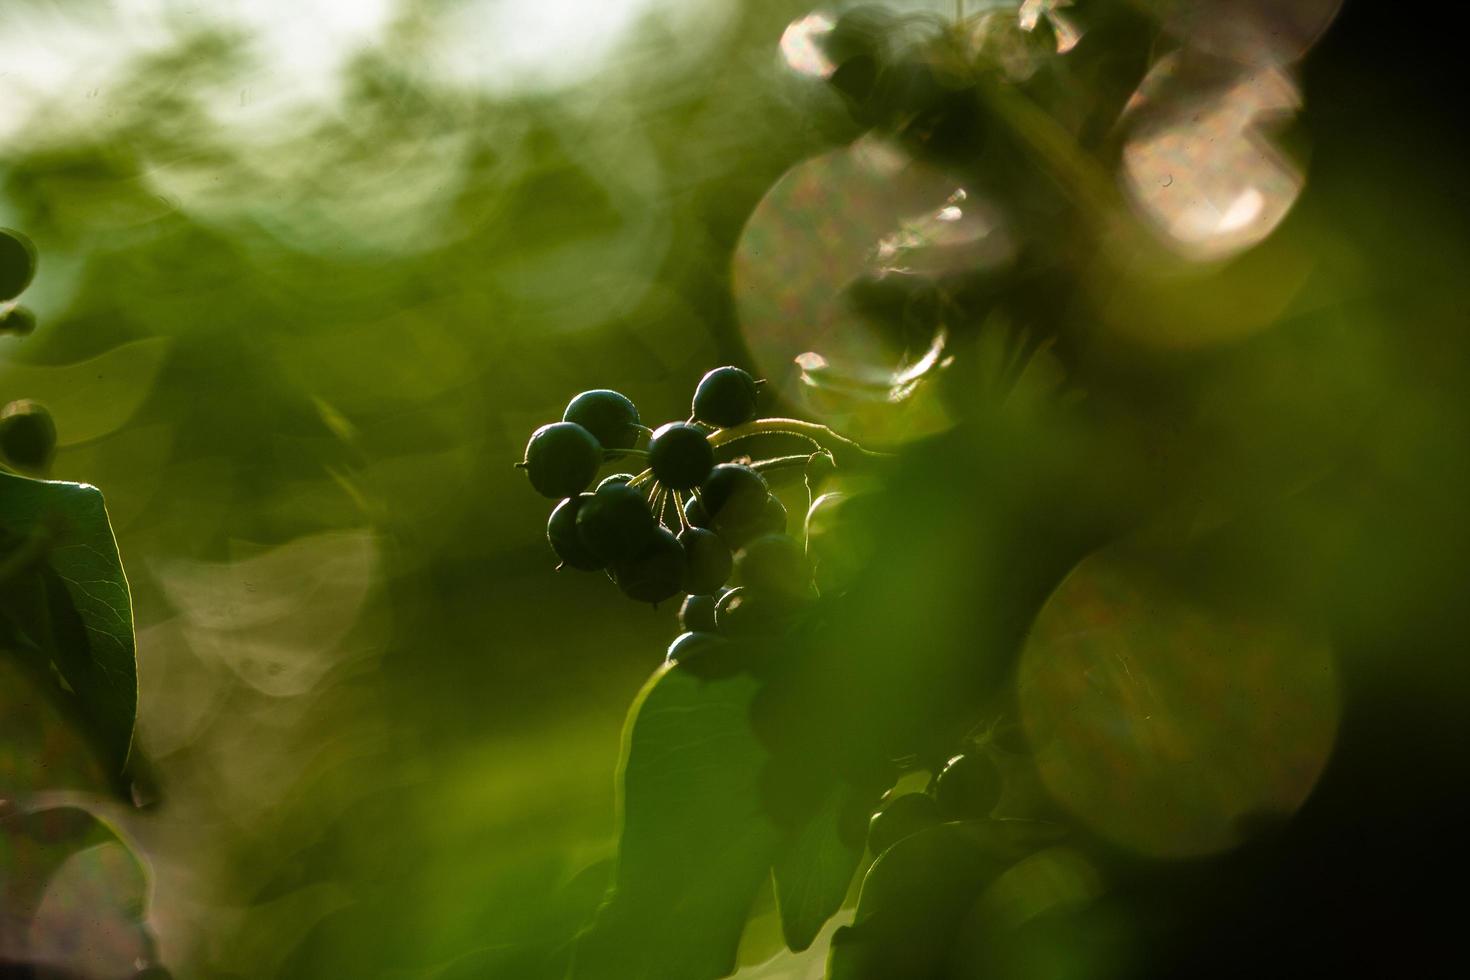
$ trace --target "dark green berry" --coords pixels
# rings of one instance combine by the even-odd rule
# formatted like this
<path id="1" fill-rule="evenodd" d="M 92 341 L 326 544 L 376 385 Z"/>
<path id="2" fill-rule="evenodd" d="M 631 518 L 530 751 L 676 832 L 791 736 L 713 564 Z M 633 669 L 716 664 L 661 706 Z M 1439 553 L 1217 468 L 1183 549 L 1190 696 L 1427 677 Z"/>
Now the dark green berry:
<path id="1" fill-rule="evenodd" d="M 812 566 L 815 585 L 824 597 L 843 594 L 876 566 L 876 548 L 873 538 L 878 498 L 871 494 L 855 496 L 833 492 L 820 495 L 812 504 L 804 521 L 808 557 Z"/>
<path id="2" fill-rule="evenodd" d="M 36 248 L 27 236 L 20 232 L 0 227 L 0 302 L 7 302 L 19 296 L 30 284 L 36 271 L 38 256 Z"/>
<path id="3" fill-rule="evenodd" d="M 640 419 L 638 411 L 633 402 L 621 393 L 605 389 L 597 389 L 583 392 L 572 399 L 565 410 L 563 421 L 580 425 L 589 431 L 604 449 L 627 449 L 634 445 L 638 436 Z"/>
<path id="4" fill-rule="evenodd" d="M 716 629 L 715 618 L 716 596 L 704 594 L 689 594 L 681 605 L 678 615 L 678 625 L 683 631 L 701 633 L 714 633 Z"/>
<path id="5" fill-rule="evenodd" d="M 642 493 L 627 484 L 602 485 L 580 506 L 574 518 L 577 532 L 586 550 L 601 562 L 612 564 L 631 560 L 643 554 L 658 526 Z"/>
<path id="6" fill-rule="evenodd" d="M 629 482 L 634 478 L 634 474 L 624 473 L 616 473 L 606 477 L 598 483 L 596 489 L 600 489 L 604 486 L 616 484 L 624 484 Z"/>
<path id="7" fill-rule="evenodd" d="M 20 469 L 42 471 L 48 466 L 54 453 L 57 440 L 57 431 L 49 410 L 28 398 L 8 403 L 0 412 L 0 456 Z"/>
<path id="8" fill-rule="evenodd" d="M 738 550 L 752 540 L 766 534 L 785 534 L 788 518 L 786 509 L 778 497 L 771 493 L 767 499 L 759 517 L 754 522 L 738 527 L 722 527 L 721 532 L 727 539 L 733 549 Z"/>
<path id="9" fill-rule="evenodd" d="M 698 497 L 690 496 L 685 503 L 684 512 L 686 521 L 692 526 L 702 528 L 713 528 L 713 522 Z"/>
<path id="10" fill-rule="evenodd" d="M 810 592 L 811 584 L 810 570 L 801 544 L 789 536 L 782 534 L 766 534 L 754 538 L 740 550 L 735 559 L 735 575 L 737 584 L 752 590 L 790 598 L 802 598 Z"/>
<path id="11" fill-rule="evenodd" d="M 935 797 L 941 813 L 949 819 L 976 819 L 988 817 L 999 801 L 1001 790 L 1000 774 L 990 759 L 980 753 L 969 753 L 952 757 L 939 775 L 935 785 Z"/>
<path id="12" fill-rule="evenodd" d="M 942 822 L 940 811 L 934 799 L 927 794 L 914 792 L 898 795 L 886 801 L 878 812 L 872 815 L 868 825 L 868 848 L 873 855 L 880 855 L 898 841 Z"/>
<path id="13" fill-rule="evenodd" d="M 729 644 L 727 639 L 712 632 L 698 631 L 687 631 L 682 633 L 671 642 L 666 652 L 666 661 L 671 663 L 690 662 Z"/>
<path id="14" fill-rule="evenodd" d="M 789 518 L 787 509 L 780 499 L 775 494 L 771 494 L 765 504 L 757 526 L 762 533 L 777 534 L 782 534 L 786 533 Z"/>
<path id="15" fill-rule="evenodd" d="M 594 556 L 583 542 L 577 529 L 576 520 L 578 512 L 583 504 L 593 498 L 592 494 L 584 493 L 577 496 L 564 499 L 554 508 L 548 521 L 547 536 L 552 549 L 564 565 L 584 571 L 595 571 L 604 567 L 606 563 Z"/>
<path id="16" fill-rule="evenodd" d="M 716 603 L 715 616 L 717 629 L 723 635 L 734 637 L 779 635 L 788 631 L 795 626 L 801 611 L 801 605 L 781 596 L 737 587 L 723 594 Z"/>
<path id="17" fill-rule="evenodd" d="M 657 604 L 681 592 L 685 571 L 685 557 L 683 549 L 671 531 L 661 527 L 656 527 L 640 552 L 630 560 L 618 562 L 613 566 L 614 578 L 624 594 L 635 600 Z"/>
<path id="18" fill-rule="evenodd" d="M 533 433 L 527 446 L 524 461 L 519 465 L 527 471 L 534 489 L 544 496 L 551 498 L 570 497 L 587 490 L 595 478 L 602 461 L 602 447 L 589 431 L 576 423 L 560 422 L 542 426 Z"/>
<path id="19" fill-rule="evenodd" d="M 740 528 L 754 523 L 760 519 L 767 503 L 769 488 L 765 480 L 758 472 L 742 464 L 727 463 L 715 466 L 700 488 L 701 503 L 712 525 L 717 528 Z"/>
<path id="20" fill-rule="evenodd" d="M 678 539 L 686 554 L 687 569 L 684 589 L 691 594 L 710 594 L 719 591 L 729 578 L 733 567 L 733 558 L 729 547 L 721 537 L 714 532 L 703 528 L 692 527 L 680 532 Z"/>
<path id="21" fill-rule="evenodd" d="M 7 313 L 0 316 L 0 334 L 8 333 L 20 336 L 26 336 L 34 331 L 37 323 L 36 316 L 29 308 L 22 306 L 16 306 Z"/>
<path id="22" fill-rule="evenodd" d="M 715 464 L 714 452 L 703 430 L 687 423 L 676 422 L 663 425 L 653 433 L 648 446 L 648 462 L 657 481 L 665 487 L 676 490 L 687 490 L 699 485 L 708 477 Z"/>
<path id="23" fill-rule="evenodd" d="M 754 378 L 745 370 L 732 366 L 725 366 L 709 371 L 699 382 L 692 403 L 693 414 L 697 420 L 720 427 L 737 426 L 756 418 L 758 387 Z"/>

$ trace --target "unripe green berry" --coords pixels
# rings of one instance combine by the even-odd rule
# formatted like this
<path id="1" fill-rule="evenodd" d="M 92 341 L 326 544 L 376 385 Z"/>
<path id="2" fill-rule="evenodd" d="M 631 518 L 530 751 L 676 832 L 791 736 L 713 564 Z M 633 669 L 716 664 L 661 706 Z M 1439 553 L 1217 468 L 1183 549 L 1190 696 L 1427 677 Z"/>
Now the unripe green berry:
<path id="1" fill-rule="evenodd" d="M 682 631 L 700 633 L 712 633 L 716 632 L 715 614 L 716 596 L 704 594 L 689 594 L 681 605 L 678 615 L 678 624 Z"/>
<path id="2" fill-rule="evenodd" d="M 674 639 L 670 644 L 666 653 L 666 661 L 672 663 L 690 663 L 697 659 L 719 651 L 720 648 L 728 646 L 729 640 L 712 632 L 694 631 L 686 631 Z"/>
<path id="3" fill-rule="evenodd" d="M 981 753 L 968 753 L 952 757 L 937 778 L 934 790 L 936 801 L 942 814 L 949 819 L 978 819 L 988 817 L 999 801 L 1001 790 L 1001 777 L 993 762 Z"/>
<path id="4" fill-rule="evenodd" d="M 754 539 L 766 534 L 785 534 L 789 515 L 784 505 L 774 493 L 769 495 L 759 517 L 752 523 L 739 527 L 722 527 L 721 532 L 733 549 L 738 550 Z"/>
<path id="5" fill-rule="evenodd" d="M 29 238 L 21 232 L 0 227 L 0 302 L 7 302 L 19 296 L 30 284 L 35 274 L 38 260 L 37 250 Z"/>
<path id="6" fill-rule="evenodd" d="M 692 527 L 684 530 L 678 535 L 678 539 L 686 554 L 686 575 L 684 590 L 692 594 L 710 594 L 719 591 L 729 578 L 733 567 L 733 558 L 729 547 L 719 535 L 707 529 Z"/>
<path id="7" fill-rule="evenodd" d="M 629 482 L 634 478 L 634 474 L 626 473 L 616 473 L 603 478 L 597 485 L 596 489 L 600 489 L 604 486 L 616 484 L 625 484 Z"/>
<path id="8" fill-rule="evenodd" d="M 624 594 L 635 600 L 657 604 L 681 592 L 685 571 L 685 557 L 683 549 L 673 534 L 665 528 L 656 527 L 642 551 L 633 559 L 615 563 L 613 570 L 615 580 Z"/>
<path id="9" fill-rule="evenodd" d="M 577 496 L 567 498 L 558 503 L 552 512 L 548 521 L 547 534 L 549 544 L 562 563 L 572 568 L 587 571 L 603 569 L 606 563 L 594 556 L 582 540 L 576 525 L 577 514 L 583 504 L 593 498 L 592 494 L 584 493 Z"/>
<path id="10" fill-rule="evenodd" d="M 580 393 L 568 404 L 562 420 L 580 425 L 589 431 L 604 449 L 629 449 L 635 444 L 639 431 L 639 413 L 633 402 L 621 393 L 606 389 L 597 389 Z"/>
<path id="11" fill-rule="evenodd" d="M 800 543 L 785 534 L 766 534 L 753 539 L 740 550 L 735 559 L 735 581 L 748 589 L 797 600 L 808 595 L 811 588 L 811 575 L 804 551 Z"/>
<path id="12" fill-rule="evenodd" d="M 713 527 L 713 521 L 698 498 L 691 495 L 685 503 L 684 508 L 685 519 L 691 526 L 708 529 Z"/>
<path id="13" fill-rule="evenodd" d="M 715 614 L 717 630 L 723 635 L 733 637 L 758 636 L 774 636 L 787 632 L 796 625 L 802 610 L 802 605 L 780 596 L 737 587 L 723 594 L 716 604 Z"/>
<path id="14" fill-rule="evenodd" d="M 763 477 L 750 467 L 740 464 L 726 463 L 715 466 L 700 488 L 701 504 L 712 526 L 718 528 L 741 528 L 759 520 L 767 504 L 770 489 Z"/>
<path id="15" fill-rule="evenodd" d="M 21 469 L 41 472 L 49 465 L 56 447 L 57 431 L 49 410 L 31 399 L 21 399 L 7 404 L 0 411 L 0 457 Z"/>
<path id="16" fill-rule="evenodd" d="M 880 855 L 898 841 L 942 822 L 940 811 L 934 799 L 925 793 L 907 793 L 889 798 L 871 818 L 868 827 L 868 848 L 873 855 Z"/>
<path id="17" fill-rule="evenodd" d="M 531 435 L 521 467 L 527 471 L 534 490 L 549 498 L 571 497 L 584 491 L 591 485 L 602 462 L 602 446 L 584 427 L 573 423 L 561 422 L 542 426 Z"/>
<path id="18" fill-rule="evenodd" d="M 693 415 L 700 421 L 720 427 L 737 426 L 756 418 L 758 389 L 755 379 L 747 372 L 735 366 L 725 366 L 709 371 L 699 382 L 692 403 Z"/>
<path id="19" fill-rule="evenodd" d="M 634 559 L 643 554 L 658 527 L 647 502 L 639 490 L 626 484 L 619 483 L 602 486 L 580 505 L 575 517 L 577 532 L 588 552 L 603 563 L 614 564 Z"/>
<path id="20" fill-rule="evenodd" d="M 675 490 L 687 490 L 699 485 L 708 477 L 715 464 L 714 452 L 703 430 L 691 424 L 676 422 L 663 425 L 653 433 L 648 446 L 648 462 L 657 481 L 665 487 Z"/>
<path id="21" fill-rule="evenodd" d="M 823 596 L 842 595 L 875 566 L 876 550 L 873 538 L 874 513 L 878 499 L 873 495 L 850 496 L 843 493 L 826 493 L 816 498 L 805 517 L 805 532 L 808 557 L 813 570 L 814 582 Z"/>
<path id="22" fill-rule="evenodd" d="M 28 308 L 24 306 L 16 306 L 7 313 L 0 316 L 0 334 L 8 333 L 17 336 L 26 336 L 35 331 L 37 322 L 35 314 Z"/>

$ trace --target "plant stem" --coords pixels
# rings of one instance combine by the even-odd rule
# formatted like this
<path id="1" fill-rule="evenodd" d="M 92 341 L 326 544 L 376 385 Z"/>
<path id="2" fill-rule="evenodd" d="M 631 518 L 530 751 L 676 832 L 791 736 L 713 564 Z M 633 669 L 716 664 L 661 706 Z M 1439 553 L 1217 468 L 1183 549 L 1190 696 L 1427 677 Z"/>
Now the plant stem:
<path id="1" fill-rule="evenodd" d="M 758 472 L 765 473 L 769 471 L 791 468 L 799 466 L 803 467 L 812 459 L 812 454 L 797 454 L 760 460 L 751 463 L 751 468 Z"/>
<path id="2" fill-rule="evenodd" d="M 675 507 L 682 532 L 689 530 L 691 526 L 689 523 L 684 509 L 685 499 L 684 495 L 675 490 L 674 497 Z"/>
<path id="3" fill-rule="evenodd" d="M 851 456 L 870 459 L 889 458 L 892 454 L 871 451 L 852 440 L 840 435 L 825 425 L 788 418 L 766 418 L 752 421 L 739 426 L 718 430 L 709 437 L 710 444 L 717 448 L 745 438 L 766 435 L 787 435 L 803 438 L 836 454 L 838 450 Z"/>

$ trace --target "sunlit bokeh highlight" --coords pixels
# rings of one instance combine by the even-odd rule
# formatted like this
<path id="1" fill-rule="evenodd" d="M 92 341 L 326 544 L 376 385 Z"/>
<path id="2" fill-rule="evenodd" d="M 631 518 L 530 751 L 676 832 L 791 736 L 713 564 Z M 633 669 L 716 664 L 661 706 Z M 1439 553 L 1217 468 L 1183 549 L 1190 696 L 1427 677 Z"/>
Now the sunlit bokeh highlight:
<path id="1" fill-rule="evenodd" d="M 1139 120 L 1123 150 L 1123 179 L 1131 200 L 1174 248 L 1192 260 L 1224 259 L 1262 241 L 1284 218 L 1303 187 L 1303 174 L 1270 143 L 1269 124 L 1289 116 L 1301 103 L 1293 79 L 1282 69 L 1264 68 L 1201 91 L 1193 90 L 1179 58 L 1170 58 L 1156 66 L 1129 107 Z"/>
<path id="2" fill-rule="evenodd" d="M 1028 639 L 1017 682 L 1023 721 L 1047 789 L 1080 820 L 1115 843 L 1153 857 L 1186 858 L 1236 847 L 1261 828 L 1290 817 L 1306 799 L 1331 754 L 1341 710 L 1334 660 L 1326 642 L 1298 625 L 1245 605 L 1237 608 L 1191 594 L 1156 571 L 1104 551 L 1079 564 L 1047 602 Z"/>
<path id="3" fill-rule="evenodd" d="M 854 295 L 869 283 L 935 284 L 949 272 L 1003 267 L 1013 250 L 1000 209 L 959 186 L 954 178 L 912 158 L 896 144 L 869 138 L 796 165 L 767 193 L 746 224 L 733 261 L 733 286 L 745 339 L 766 376 L 787 396 L 824 419 L 882 443 L 916 438 L 944 428 L 949 420 L 923 379 L 945 364 L 943 320 L 921 320 L 902 336 L 886 333 L 882 323 L 865 315 Z"/>

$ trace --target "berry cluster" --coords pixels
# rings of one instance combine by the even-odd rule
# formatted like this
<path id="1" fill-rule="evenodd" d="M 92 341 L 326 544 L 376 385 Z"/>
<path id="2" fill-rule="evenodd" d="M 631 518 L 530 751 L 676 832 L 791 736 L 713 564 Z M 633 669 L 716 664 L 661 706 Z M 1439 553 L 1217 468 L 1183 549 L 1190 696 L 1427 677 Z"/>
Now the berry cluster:
<path id="1" fill-rule="evenodd" d="M 48 468 L 55 450 L 57 434 L 53 419 L 45 407 L 30 399 L 21 399 L 0 405 L 0 465 L 31 473 L 44 473 Z M 36 272 L 38 257 L 36 248 L 25 234 L 0 227 L 0 334 L 27 335 L 35 329 L 35 316 L 25 307 L 16 305 L 16 299 L 30 284 Z"/>
<path id="2" fill-rule="evenodd" d="M 629 598 L 655 604 L 685 593 L 679 620 L 684 631 L 669 650 L 674 661 L 735 636 L 766 633 L 786 628 L 816 594 L 804 544 L 787 534 L 788 512 L 766 480 L 771 471 L 833 458 L 823 443 L 863 451 L 824 427 L 791 419 L 756 418 L 761 383 L 739 367 L 727 366 L 708 371 L 695 390 L 690 418 L 651 429 L 642 423 L 634 402 L 617 392 L 599 389 L 576 395 L 560 420 L 533 432 L 521 463 L 537 493 L 559 500 L 548 519 L 547 538 L 562 566 L 587 571 L 603 570 Z M 814 446 L 812 452 L 757 461 L 720 461 L 719 449 L 758 434 L 796 436 Z M 603 463 L 626 457 L 642 457 L 647 468 L 637 474 L 617 473 L 596 482 Z"/>

